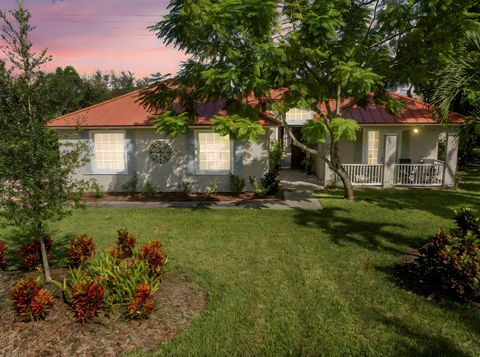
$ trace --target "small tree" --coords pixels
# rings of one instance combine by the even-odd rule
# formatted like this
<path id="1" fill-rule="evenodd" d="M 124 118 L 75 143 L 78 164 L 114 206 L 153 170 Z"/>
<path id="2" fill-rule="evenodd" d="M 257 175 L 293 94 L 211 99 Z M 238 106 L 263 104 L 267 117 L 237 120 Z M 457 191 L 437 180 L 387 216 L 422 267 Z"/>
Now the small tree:
<path id="1" fill-rule="evenodd" d="M 48 111 L 51 106 L 45 99 L 45 82 L 40 67 L 51 59 L 45 50 L 37 54 L 33 50 L 28 34 L 33 30 L 29 23 L 31 16 L 19 0 L 18 9 L 7 13 L 0 11 L 0 19 L 2 26 L 1 37 L 5 45 L 2 49 L 6 56 L 7 70 L 4 62 L 0 62 L 0 84 L 2 91 L 0 98 L 0 173 L 0 215 L 4 217 L 8 224 L 16 226 L 27 232 L 32 239 L 40 241 L 43 266 L 47 282 L 51 279 L 45 243 L 47 221 L 58 220 L 69 214 L 81 197 L 80 193 L 84 187 L 83 183 L 72 179 L 72 173 L 81 166 L 84 147 L 80 145 L 61 144 L 57 132 L 47 128 L 46 125 L 50 119 Z"/>

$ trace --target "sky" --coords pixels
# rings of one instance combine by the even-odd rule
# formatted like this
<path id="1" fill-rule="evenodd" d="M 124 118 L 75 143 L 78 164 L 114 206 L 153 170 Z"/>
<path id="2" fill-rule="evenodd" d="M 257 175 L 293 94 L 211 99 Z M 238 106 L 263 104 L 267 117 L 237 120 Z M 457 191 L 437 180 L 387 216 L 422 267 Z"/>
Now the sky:
<path id="1" fill-rule="evenodd" d="M 131 71 L 138 78 L 159 72 L 164 74 L 177 72 L 180 62 L 187 57 L 172 47 L 167 47 L 146 27 L 160 21 L 170 0 L 24 0 L 24 6 L 28 8 L 32 14 L 32 23 L 36 28 L 30 37 L 35 49 L 47 48 L 54 60 L 46 66 L 45 70 L 52 70 L 59 66 L 73 65 L 80 74 L 87 74 L 99 69 L 103 71 Z M 14 9 L 18 0 L 0 0 L 0 7 L 3 11 Z"/>

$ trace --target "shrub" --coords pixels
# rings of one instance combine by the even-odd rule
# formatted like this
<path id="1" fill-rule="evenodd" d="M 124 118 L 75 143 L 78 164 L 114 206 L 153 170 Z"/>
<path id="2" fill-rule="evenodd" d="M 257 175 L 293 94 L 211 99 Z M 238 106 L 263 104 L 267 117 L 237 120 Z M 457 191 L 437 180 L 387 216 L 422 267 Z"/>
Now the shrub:
<path id="1" fill-rule="evenodd" d="M 419 250 L 419 256 L 415 263 L 416 269 L 420 276 L 421 281 L 431 287 L 441 288 L 442 291 L 457 298 L 464 299 L 476 299 L 480 297 L 480 236 L 475 229 L 475 217 L 467 210 L 457 211 L 455 219 L 459 229 L 453 230 L 445 230 L 438 232 L 436 236 L 427 244 Z"/>
<path id="2" fill-rule="evenodd" d="M 149 181 L 147 181 L 143 184 L 142 189 L 142 193 L 144 197 L 149 199 L 154 198 L 156 194 L 158 191 L 157 187 L 150 183 L 152 182 Z"/>
<path id="3" fill-rule="evenodd" d="M 183 193 L 186 195 L 190 192 L 191 188 L 191 186 L 190 182 L 183 180 L 177 184 L 177 188 Z"/>
<path id="4" fill-rule="evenodd" d="M 133 256 L 133 252 L 135 247 L 137 238 L 133 235 L 129 233 L 126 229 L 121 229 L 117 231 L 117 241 L 116 246 L 110 253 L 111 256 L 120 259 L 125 259 Z"/>
<path id="5" fill-rule="evenodd" d="M 283 145 L 280 141 L 277 140 L 273 142 L 272 143 L 269 150 L 269 158 L 270 168 L 273 169 L 279 170 L 283 161 L 285 158 L 285 149 Z"/>
<path id="6" fill-rule="evenodd" d="M 128 304 L 128 319 L 143 319 L 147 318 L 153 312 L 154 306 L 153 295 L 152 295 L 150 286 L 148 282 L 144 282 L 143 284 L 139 285 L 136 292 L 134 293 L 133 298 Z"/>
<path id="7" fill-rule="evenodd" d="M 156 240 L 152 240 L 149 244 L 145 244 L 140 250 L 139 258 L 145 261 L 148 267 L 153 274 L 160 275 L 164 272 L 167 263 L 167 259 L 165 255 L 162 251 L 162 244 Z"/>
<path id="8" fill-rule="evenodd" d="M 4 270 L 6 268 L 8 260 L 8 250 L 4 242 L 0 240 L 0 270 Z"/>
<path id="9" fill-rule="evenodd" d="M 258 197 L 262 197 L 265 193 L 260 181 L 255 177 L 249 176 L 249 181 L 255 196 Z"/>
<path id="10" fill-rule="evenodd" d="M 98 183 L 99 182 L 94 179 L 91 182 L 90 187 L 91 191 L 92 189 L 95 197 L 96 198 L 101 198 L 104 196 L 105 192 L 104 187 Z"/>
<path id="11" fill-rule="evenodd" d="M 472 210 L 466 208 L 455 211 L 454 221 L 455 219 L 456 224 L 462 233 L 465 234 L 469 231 L 476 235 L 480 235 L 480 219 L 476 217 Z"/>
<path id="12" fill-rule="evenodd" d="M 14 303 L 13 307 L 19 317 L 20 317 L 26 322 L 34 320 L 35 321 L 46 318 L 50 308 L 53 304 L 53 295 L 48 291 L 44 289 L 40 289 L 36 280 L 32 279 L 21 279 L 13 286 L 10 292 L 11 297 Z"/>
<path id="13" fill-rule="evenodd" d="M 95 245 L 92 238 L 87 235 L 81 235 L 76 237 L 67 244 L 67 256 L 69 257 L 71 265 L 76 266 L 80 264 L 85 262 L 93 256 L 95 252 Z"/>
<path id="14" fill-rule="evenodd" d="M 29 271 L 33 270 L 40 265 L 41 261 L 41 246 L 40 241 L 36 240 L 32 242 L 22 245 L 19 249 L 19 263 L 22 269 L 29 270 Z M 50 257 L 50 251 L 52 247 L 53 243 L 52 239 L 48 236 L 44 239 L 45 243 L 45 249 L 46 247 L 48 257 Z"/>
<path id="15" fill-rule="evenodd" d="M 246 181 L 244 177 L 235 175 L 231 173 L 229 173 L 229 184 L 231 191 L 239 195 L 243 192 L 245 191 L 246 185 Z"/>
<path id="16" fill-rule="evenodd" d="M 216 179 L 214 178 L 212 178 L 210 185 L 207 191 L 208 195 L 210 196 L 210 195 L 218 193 L 218 184 Z"/>
<path id="17" fill-rule="evenodd" d="M 88 323 L 95 317 L 96 317 L 105 305 L 104 296 L 104 289 L 102 285 L 90 279 L 86 278 L 79 273 L 79 278 L 75 279 L 76 281 L 72 282 L 72 285 L 69 290 L 69 301 L 74 312 L 75 317 L 77 321 L 83 324 Z"/>
<path id="18" fill-rule="evenodd" d="M 138 177 L 137 173 L 134 173 L 130 179 L 131 180 L 127 181 L 123 186 L 122 184 L 122 190 L 127 193 L 131 195 L 134 195 L 137 191 L 138 181 Z"/>
<path id="19" fill-rule="evenodd" d="M 275 140 L 272 144 L 269 150 L 269 170 L 265 174 L 260 180 L 262 191 L 266 194 L 274 194 L 278 193 L 279 189 L 280 179 L 279 173 L 281 165 L 285 157 L 285 150 L 281 142 Z"/>
<path id="20" fill-rule="evenodd" d="M 280 181 L 281 181 L 278 170 L 273 169 L 269 169 L 266 173 L 260 180 L 262 190 L 265 194 L 272 195 L 278 193 L 279 189 Z"/>
<path id="21" fill-rule="evenodd" d="M 72 288 L 75 288 L 77 283 L 82 281 L 79 291 L 84 292 L 87 286 L 83 281 L 94 282 L 98 285 L 102 286 L 104 294 L 104 298 L 102 307 L 107 314 L 125 319 L 130 319 L 129 303 L 134 299 L 140 285 L 147 283 L 152 297 L 157 290 L 160 276 L 151 270 L 146 261 L 135 258 L 129 258 L 121 260 L 104 253 L 100 253 L 96 258 L 89 261 L 80 269 L 70 271 L 68 282 L 70 289 L 70 295 L 69 299 L 73 305 L 73 300 Z M 88 305 L 82 300 L 80 300 L 81 304 L 78 311 L 94 311 L 95 309 L 87 309 Z M 81 298 L 87 295 L 80 295 Z M 89 322 L 88 318 L 84 323 Z M 138 307 L 140 310 L 140 303 Z"/>

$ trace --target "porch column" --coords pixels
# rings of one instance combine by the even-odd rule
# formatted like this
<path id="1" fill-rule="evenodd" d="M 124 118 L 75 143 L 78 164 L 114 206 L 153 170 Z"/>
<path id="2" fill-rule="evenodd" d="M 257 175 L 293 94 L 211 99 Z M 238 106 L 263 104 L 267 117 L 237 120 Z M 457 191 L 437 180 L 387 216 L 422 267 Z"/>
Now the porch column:
<path id="1" fill-rule="evenodd" d="M 397 134 L 385 134 L 384 137 L 385 138 L 384 143 L 384 164 L 383 187 L 388 188 L 393 186 L 394 180 L 394 174 L 396 159 L 397 138 Z"/>
<path id="2" fill-rule="evenodd" d="M 455 186 L 455 177 L 457 168 L 458 146 L 458 138 L 457 134 L 452 132 L 453 133 L 447 133 L 447 137 L 445 157 L 444 170 L 444 177 L 443 186 Z"/>

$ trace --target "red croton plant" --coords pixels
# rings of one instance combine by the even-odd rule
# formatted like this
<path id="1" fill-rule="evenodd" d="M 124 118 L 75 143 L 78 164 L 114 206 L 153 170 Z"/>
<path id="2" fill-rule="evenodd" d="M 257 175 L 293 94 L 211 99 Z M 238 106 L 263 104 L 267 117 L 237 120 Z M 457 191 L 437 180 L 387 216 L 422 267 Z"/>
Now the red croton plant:
<path id="1" fill-rule="evenodd" d="M 85 262 L 90 259 L 94 255 L 95 251 L 95 245 L 93 241 L 93 238 L 85 234 L 77 236 L 67 244 L 67 255 L 70 261 L 71 265 L 77 266 Z"/>
<path id="2" fill-rule="evenodd" d="M 145 261 L 152 272 L 157 275 L 161 275 L 164 271 L 165 266 L 166 262 L 166 257 L 162 250 L 162 244 L 156 240 L 152 240 L 149 244 L 145 244 L 140 250 L 140 254 L 139 258 Z"/>
<path id="3" fill-rule="evenodd" d="M 117 241 L 116 246 L 111 252 L 110 250 L 110 255 L 116 258 L 120 259 L 124 259 L 132 257 L 133 255 L 137 239 L 134 235 L 130 234 L 126 229 L 121 229 L 117 231 Z"/>
<path id="4" fill-rule="evenodd" d="M 41 264 L 41 246 L 40 241 L 36 240 L 32 242 L 22 245 L 19 249 L 19 263 L 22 268 L 30 271 L 34 269 Z M 48 236 L 44 238 L 46 250 L 47 250 L 48 258 L 50 258 L 50 251 L 52 247 L 53 243 L 52 239 Z"/>
<path id="5" fill-rule="evenodd" d="M 4 242 L 0 240 L 0 270 L 4 270 L 6 268 L 8 260 L 8 250 Z"/>
<path id="6" fill-rule="evenodd" d="M 128 315 L 130 319 L 144 319 L 148 317 L 153 311 L 154 307 L 153 297 L 152 293 L 151 288 L 148 282 L 146 282 L 138 286 L 136 294 L 134 293 L 133 299 L 128 305 Z"/>
<path id="7" fill-rule="evenodd" d="M 102 309 L 105 305 L 104 298 L 104 288 L 98 282 L 90 281 L 80 281 L 70 289 L 70 295 L 71 299 L 70 303 L 74 312 L 75 317 L 80 323 L 84 324 L 90 322 Z"/>
<path id="8" fill-rule="evenodd" d="M 30 278 L 28 279 L 21 279 L 13 286 L 10 292 L 12 299 L 14 303 L 13 308 L 22 319 L 22 320 L 28 322 L 28 321 L 44 319 L 53 303 L 53 295 L 45 289 L 40 289 L 36 280 Z"/>

